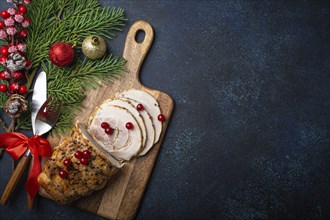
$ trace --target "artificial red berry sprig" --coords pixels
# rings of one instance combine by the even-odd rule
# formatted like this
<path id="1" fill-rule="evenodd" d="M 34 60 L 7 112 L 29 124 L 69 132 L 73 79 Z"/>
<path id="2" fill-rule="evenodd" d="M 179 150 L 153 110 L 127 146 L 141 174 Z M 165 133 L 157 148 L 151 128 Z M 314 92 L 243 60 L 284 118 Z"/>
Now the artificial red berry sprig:
<path id="1" fill-rule="evenodd" d="M 9 8 L 0 12 L 0 16 L 2 20 L 0 18 L 0 40 L 7 42 L 7 45 L 3 45 L 0 49 L 0 65 L 4 66 L 4 71 L 0 72 L 0 81 L 1 87 L 0 92 L 7 93 L 8 96 L 14 94 L 20 94 L 24 95 L 27 91 L 27 87 L 25 85 L 25 72 L 31 68 L 31 63 L 25 56 L 26 48 L 26 44 L 22 40 L 27 37 L 28 33 L 25 28 L 29 27 L 30 23 L 30 19 L 26 15 L 28 11 L 26 5 L 31 3 L 31 0 L 7 0 L 7 2 L 13 3 L 14 7 Z"/>

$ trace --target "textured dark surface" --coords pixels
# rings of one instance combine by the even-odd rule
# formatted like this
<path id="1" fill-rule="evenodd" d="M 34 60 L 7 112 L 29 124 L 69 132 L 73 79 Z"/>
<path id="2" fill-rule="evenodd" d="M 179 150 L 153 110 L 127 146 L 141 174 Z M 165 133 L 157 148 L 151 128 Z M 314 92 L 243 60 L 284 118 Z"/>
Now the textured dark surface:
<path id="1" fill-rule="evenodd" d="M 171 94 L 176 103 L 174 114 L 136 219 L 330 219 L 330 213 L 330 16 L 330 4 L 313 1 L 221 1 L 217 2 L 177 1 L 101 1 L 102 5 L 121 6 L 126 10 L 127 26 L 110 44 L 113 52 L 121 56 L 127 31 L 134 21 L 140 19 L 149 21 L 155 29 L 155 41 L 143 67 L 141 79 L 144 84 Z M 71 207 L 61 206 L 47 199 L 39 198 L 35 210 L 26 211 L 25 191 L 22 187 L 15 195 L 15 199 L 5 206 L 0 206 L 0 219 L 102 219 Z M 0 160 L 0 189 L 2 193 L 10 174 L 11 161 L 7 154 Z M 0 9 L 7 8 L 8 4 L 1 0 Z"/>

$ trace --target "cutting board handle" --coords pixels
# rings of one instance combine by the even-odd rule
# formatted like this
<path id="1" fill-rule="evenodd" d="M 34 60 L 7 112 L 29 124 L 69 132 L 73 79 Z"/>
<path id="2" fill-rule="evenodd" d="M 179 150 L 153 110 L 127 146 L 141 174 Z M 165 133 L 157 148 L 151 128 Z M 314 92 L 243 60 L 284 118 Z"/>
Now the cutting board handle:
<path id="1" fill-rule="evenodd" d="M 130 28 L 127 35 L 123 54 L 123 58 L 127 61 L 126 66 L 127 69 L 131 75 L 135 75 L 135 76 L 138 82 L 139 80 L 139 72 L 142 64 L 152 44 L 154 36 L 153 28 L 152 27 L 149 23 L 145 21 L 139 20 L 134 23 Z M 138 42 L 136 39 L 137 36 L 140 31 L 144 31 L 144 38 L 142 42 Z"/>

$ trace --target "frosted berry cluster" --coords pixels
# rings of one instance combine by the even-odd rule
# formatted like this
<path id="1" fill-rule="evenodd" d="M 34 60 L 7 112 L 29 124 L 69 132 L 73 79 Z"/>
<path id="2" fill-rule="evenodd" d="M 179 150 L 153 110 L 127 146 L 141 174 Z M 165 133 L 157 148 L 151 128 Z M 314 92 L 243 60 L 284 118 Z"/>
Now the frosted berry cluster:
<path id="1" fill-rule="evenodd" d="M 27 92 L 27 88 L 24 84 L 26 81 L 26 75 L 27 70 L 31 68 L 31 62 L 25 57 L 25 53 L 27 48 L 23 40 L 27 37 L 28 33 L 26 29 L 30 24 L 30 19 L 26 15 L 28 10 L 26 5 L 31 3 L 31 0 L 8 0 L 6 1 L 13 4 L 14 6 L 0 12 L 0 41 L 4 42 L 0 48 L 0 65 L 2 65 L 4 70 L 0 72 L 0 92 L 7 93 L 8 95 L 15 94 L 24 94 Z"/>

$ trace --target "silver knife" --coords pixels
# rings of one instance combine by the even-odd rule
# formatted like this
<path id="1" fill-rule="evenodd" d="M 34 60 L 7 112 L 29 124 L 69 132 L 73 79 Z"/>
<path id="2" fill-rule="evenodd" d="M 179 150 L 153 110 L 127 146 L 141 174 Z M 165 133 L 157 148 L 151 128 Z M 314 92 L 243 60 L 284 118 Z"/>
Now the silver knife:
<path id="1" fill-rule="evenodd" d="M 44 71 L 40 72 L 36 79 L 34 86 L 32 98 L 32 104 L 31 121 L 32 125 L 33 135 L 36 135 L 36 130 L 35 123 L 37 114 L 39 110 L 44 103 L 47 99 L 47 78 L 46 74 Z M 34 204 L 34 199 L 31 199 L 28 193 L 27 194 L 27 205 L 28 209 L 32 209 Z M 31 154 L 30 150 L 26 150 L 28 151 L 25 154 L 25 156 L 30 158 Z M 31 171 L 33 161 L 32 164 L 30 161 L 29 175 Z"/>
<path id="2" fill-rule="evenodd" d="M 32 108 L 31 119 L 33 134 L 37 133 L 36 132 L 35 128 L 35 124 L 36 116 L 38 111 L 42 105 L 47 99 L 47 79 L 46 74 L 43 70 L 42 72 L 40 72 L 36 79 L 34 86 L 32 98 Z"/>

